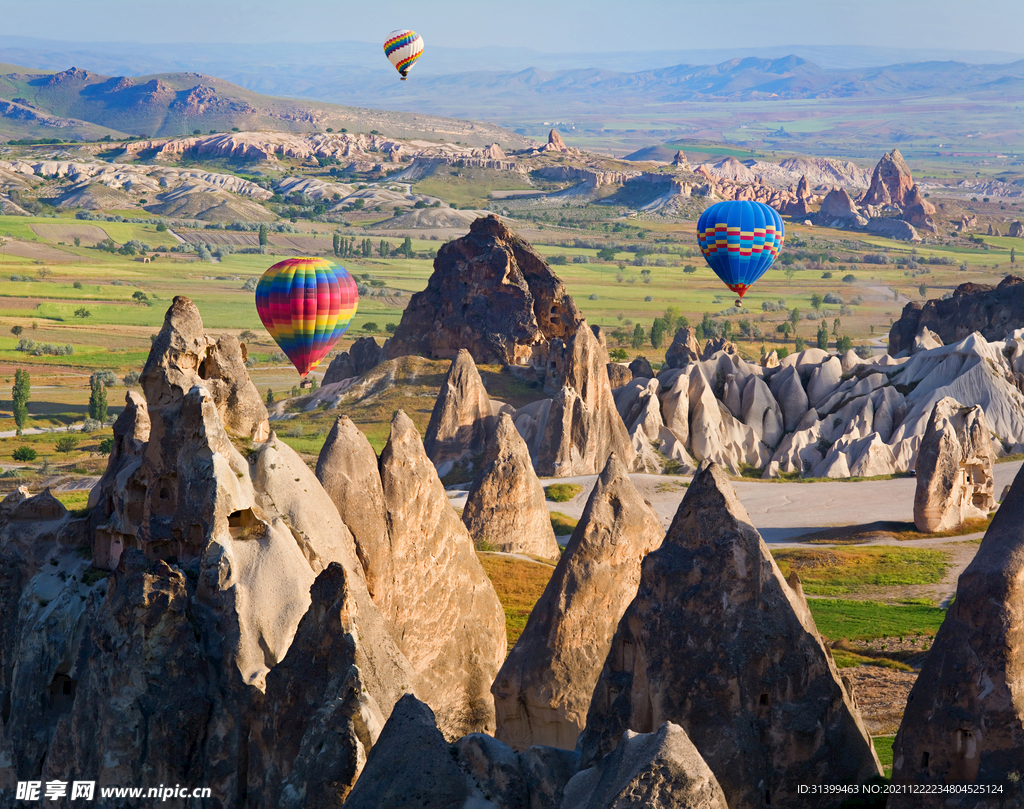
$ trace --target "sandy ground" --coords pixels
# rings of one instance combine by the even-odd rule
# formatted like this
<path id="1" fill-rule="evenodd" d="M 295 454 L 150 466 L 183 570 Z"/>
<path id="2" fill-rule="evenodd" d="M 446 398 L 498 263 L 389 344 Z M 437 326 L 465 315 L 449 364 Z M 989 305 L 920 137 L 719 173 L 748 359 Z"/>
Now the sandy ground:
<path id="1" fill-rule="evenodd" d="M 823 527 L 857 525 L 879 521 L 912 522 L 916 479 L 898 478 L 889 480 L 850 482 L 837 481 L 812 483 L 737 481 L 733 484 L 753 523 L 768 544 L 781 547 L 799 545 L 793 540 Z M 684 486 L 691 478 L 659 475 L 635 474 L 630 476 L 640 492 L 652 504 L 667 530 L 686 490 Z M 576 477 L 542 479 L 542 484 L 577 483 L 584 488 L 575 498 L 561 503 L 548 502 L 549 509 L 577 519 L 581 516 L 597 476 Z M 994 466 L 995 490 L 998 497 L 1020 470 L 1024 462 L 1016 461 Z M 463 508 L 468 490 L 453 488 L 448 491 L 452 504 Z M 916 540 L 915 546 L 951 542 L 950 537 L 936 540 Z"/>

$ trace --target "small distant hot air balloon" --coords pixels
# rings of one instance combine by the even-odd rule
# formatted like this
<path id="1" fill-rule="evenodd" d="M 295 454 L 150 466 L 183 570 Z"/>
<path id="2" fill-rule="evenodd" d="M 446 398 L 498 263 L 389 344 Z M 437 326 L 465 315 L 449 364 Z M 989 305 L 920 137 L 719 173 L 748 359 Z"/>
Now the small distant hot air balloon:
<path id="1" fill-rule="evenodd" d="M 708 208 L 698 220 L 697 231 L 699 245 L 706 261 L 722 281 L 739 296 L 736 305 L 741 307 L 743 295 L 764 273 L 775 262 L 784 240 L 784 225 L 778 213 L 768 205 L 752 201 L 722 201 Z"/>
<path id="2" fill-rule="evenodd" d="M 358 294 L 355 282 L 343 267 L 323 258 L 300 257 L 283 260 L 269 268 L 259 281 L 255 294 L 257 311 L 266 329 L 304 377 L 320 363 L 351 323 L 358 305 Z"/>
<path id="3" fill-rule="evenodd" d="M 424 49 L 423 38 L 413 30 L 406 29 L 391 32 L 384 44 L 384 50 L 387 57 L 401 75 L 401 80 L 406 80 L 409 71 L 413 65 L 420 57 Z"/>

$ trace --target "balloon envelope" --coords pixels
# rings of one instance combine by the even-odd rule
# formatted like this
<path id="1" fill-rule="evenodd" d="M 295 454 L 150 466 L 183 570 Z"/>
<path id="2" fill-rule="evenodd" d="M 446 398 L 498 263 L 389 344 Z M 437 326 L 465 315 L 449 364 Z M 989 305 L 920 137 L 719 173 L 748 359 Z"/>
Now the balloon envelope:
<path id="1" fill-rule="evenodd" d="M 318 365 L 349 326 L 357 308 L 358 294 L 355 282 L 344 268 L 327 259 L 302 257 L 283 260 L 269 268 L 259 281 L 255 294 L 257 310 L 266 329 L 303 376 Z"/>
<path id="2" fill-rule="evenodd" d="M 404 81 L 412 66 L 420 57 L 424 49 L 423 38 L 413 30 L 405 29 L 391 32 L 384 44 L 384 50 L 387 57 L 401 75 Z"/>
<path id="3" fill-rule="evenodd" d="M 698 241 L 705 259 L 721 280 L 741 298 L 753 283 L 757 281 L 774 262 L 778 255 L 784 239 L 784 225 L 778 213 L 768 205 L 751 201 L 722 201 L 708 208 L 699 218 L 697 226 Z"/>

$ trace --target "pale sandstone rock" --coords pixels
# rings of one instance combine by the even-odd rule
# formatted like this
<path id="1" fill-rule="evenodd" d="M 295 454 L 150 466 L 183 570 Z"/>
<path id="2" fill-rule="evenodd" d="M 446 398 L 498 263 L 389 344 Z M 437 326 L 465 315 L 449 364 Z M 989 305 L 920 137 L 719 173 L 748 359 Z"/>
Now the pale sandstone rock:
<path id="1" fill-rule="evenodd" d="M 556 560 L 560 552 L 552 527 L 543 487 L 535 474 L 527 448 L 508 414 L 502 414 L 484 453 L 479 471 L 469 491 L 462 519 L 477 544 L 484 542 L 498 551 L 532 555 Z"/>
<path id="2" fill-rule="evenodd" d="M 1024 713 L 1019 696 L 1024 673 L 1024 617 L 1021 613 L 1024 547 L 1024 474 L 1019 473 L 971 563 L 959 578 L 957 592 L 911 692 L 893 748 L 893 783 L 902 784 L 982 783 L 1002 786 L 1007 806 L 1019 806 L 1019 785 L 1010 781 L 1020 772 L 1024 735 Z M 893 796 L 889 801 L 893 809 L 946 806 L 973 807 L 982 805 L 978 796 L 922 795 Z"/>
<path id="3" fill-rule="evenodd" d="M 795 430 L 808 411 L 809 405 L 808 398 L 800 381 L 799 375 L 795 367 L 785 367 L 774 375 L 769 382 L 769 387 L 783 414 L 783 428 L 788 432 Z"/>
<path id="4" fill-rule="evenodd" d="M 441 476 L 447 474 L 457 462 L 465 458 L 472 458 L 483 453 L 493 424 L 489 397 L 469 351 L 461 348 L 456 355 L 440 389 L 423 442 L 425 450 Z"/>
<path id="5" fill-rule="evenodd" d="M 737 472 L 743 463 L 762 468 L 770 459 L 770 454 L 752 429 L 733 417 L 724 406 L 719 404 L 700 366 L 695 364 L 690 371 L 690 385 L 688 395 L 690 411 L 690 437 L 693 454 L 698 460 L 710 459 Z"/>
<path id="6" fill-rule="evenodd" d="M 788 587 L 720 466 L 704 463 L 689 488 L 663 544 L 644 560 L 638 592 L 620 621 L 590 707 L 580 746 L 584 768 L 613 750 L 626 729 L 649 734 L 668 721 L 681 725 L 716 777 L 731 807 L 805 807 L 807 799 L 796 791 L 799 784 L 854 784 L 879 774 L 880 768 L 868 735 L 802 600 Z"/>
<path id="7" fill-rule="evenodd" d="M 532 612 L 526 628 L 499 672 L 493 687 L 498 720 L 497 738 L 520 750 L 536 744 L 572 749 L 585 722 L 587 708 L 619 618 L 636 589 L 643 557 L 660 544 L 664 534 L 658 516 L 636 490 L 623 463 L 612 454 L 597 481 L 582 516 L 544 592 Z"/>
<path id="8" fill-rule="evenodd" d="M 994 455 L 987 423 L 981 406 L 965 407 L 949 396 L 936 403 L 920 446 L 916 468 L 917 482 L 914 505 L 915 526 L 922 532 L 934 532 L 955 529 L 969 519 L 986 517 L 995 504 L 993 470 Z"/>
<path id="9" fill-rule="evenodd" d="M 341 518 L 353 535 L 357 554 L 365 574 L 369 592 L 380 609 L 387 613 L 396 594 L 380 583 L 392 581 L 391 558 L 388 539 L 386 510 L 377 457 L 367 438 L 346 415 L 337 419 L 322 448 L 317 461 L 316 476 L 338 511 Z"/>
<path id="10" fill-rule="evenodd" d="M 598 473 L 612 452 L 618 453 L 625 463 L 632 465 L 634 454 L 625 425 L 617 413 L 606 371 L 607 351 L 584 321 L 572 339 L 562 347 L 556 342 L 551 351 L 561 356 L 563 386 L 552 400 L 535 460 L 538 475 L 559 477 Z"/>
<path id="11" fill-rule="evenodd" d="M 561 809 L 615 809 L 626 806 L 647 807 L 651 809 L 676 809 L 681 806 L 705 809 L 728 809 L 725 797 L 715 777 L 682 728 L 671 722 L 666 722 L 654 733 L 640 734 L 627 730 L 613 752 L 594 766 L 577 774 L 566 785 Z"/>
<path id="12" fill-rule="evenodd" d="M 472 539 L 448 500 L 412 421 L 400 409 L 391 421 L 391 434 L 380 458 L 380 470 L 388 519 L 392 581 L 380 583 L 395 595 L 384 617 L 390 622 L 397 644 L 421 677 L 421 693 L 439 717 L 439 727 L 450 739 L 475 731 L 494 731 L 494 703 L 488 689 L 506 654 L 505 613 L 475 553 Z"/>

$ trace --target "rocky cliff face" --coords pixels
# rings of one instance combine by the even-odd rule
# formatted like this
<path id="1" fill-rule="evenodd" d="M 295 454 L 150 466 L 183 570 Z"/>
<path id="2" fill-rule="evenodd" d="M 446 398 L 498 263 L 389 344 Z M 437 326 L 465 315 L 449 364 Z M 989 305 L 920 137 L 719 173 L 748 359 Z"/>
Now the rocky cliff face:
<path id="1" fill-rule="evenodd" d="M 496 737 L 520 751 L 536 744 L 573 749 L 584 724 L 593 689 L 607 655 L 618 620 L 639 584 L 641 559 L 661 543 L 664 533 L 657 515 L 636 490 L 623 463 L 613 454 L 599 477 L 582 516 L 544 592 L 534 608 L 523 633 L 499 672 L 492 689 L 495 696 L 498 726 Z"/>
<path id="2" fill-rule="evenodd" d="M 71 772 L 90 772 L 102 784 L 193 782 L 211 786 L 217 806 L 241 806 L 248 783 L 260 783 L 263 775 L 247 770 L 252 756 L 285 778 L 317 764 L 316 720 L 295 721 L 286 740 L 271 720 L 263 725 L 267 746 L 249 739 L 268 704 L 285 714 L 298 698 L 285 695 L 269 674 L 285 660 L 296 637 L 309 648 L 299 621 L 309 614 L 313 581 L 333 563 L 344 582 L 344 622 L 320 622 L 315 632 L 322 668 L 338 673 L 356 662 L 365 674 L 350 681 L 344 704 L 330 721 L 341 735 L 360 742 L 337 742 L 330 771 L 342 793 L 357 776 L 369 738 L 358 724 L 372 719 L 371 701 L 385 717 L 400 693 L 417 687 L 416 675 L 393 641 L 367 590 L 352 538 L 326 493 L 300 457 L 266 431 L 266 413 L 244 369 L 237 341 L 206 336 L 196 307 L 186 298 L 175 298 L 142 375 L 145 398 L 132 391 L 115 427 L 115 445 L 105 474 L 91 496 L 90 517 L 75 521 L 47 494 L 8 504 L 0 521 L 0 550 L 8 561 L 0 586 L 6 611 L 18 619 L 4 635 L 0 677 L 12 720 L 0 733 L 0 750 L 12 765 L 1 772 L 4 780 L 64 778 Z M 293 682 L 291 686 L 315 701 L 318 684 Z M 327 805 L 320 792 L 307 805 Z"/>
<path id="3" fill-rule="evenodd" d="M 981 406 L 965 407 L 949 396 L 937 402 L 932 412 L 920 447 L 916 466 L 917 482 L 914 505 L 914 521 L 918 530 L 927 533 L 958 529 L 966 520 L 985 518 L 995 505 L 993 471 L 994 454 L 990 432 Z"/>
<path id="4" fill-rule="evenodd" d="M 959 578 L 957 592 L 911 692 L 893 750 L 893 782 L 899 784 L 981 783 L 1002 786 L 1004 806 L 1019 806 L 1024 798 L 1019 781 L 1021 751 L 1024 747 L 1024 710 L 1018 697 L 1024 677 L 1024 619 L 1021 613 L 1024 549 L 1024 475 L 1019 473 L 985 536 L 975 558 Z M 895 809 L 944 806 L 971 807 L 980 805 L 976 796 L 892 796 L 889 805 Z"/>
<path id="5" fill-rule="evenodd" d="M 386 615 L 397 643 L 421 677 L 422 692 L 439 717 L 439 725 L 448 739 L 477 731 L 494 732 L 494 704 L 489 689 L 505 655 L 507 644 L 503 609 L 475 553 L 473 541 L 448 499 L 412 422 L 401 410 L 393 417 L 390 436 L 379 461 L 387 514 L 392 577 L 385 587 L 394 595 Z"/>
<path id="6" fill-rule="evenodd" d="M 978 331 L 988 340 L 999 340 L 1014 330 L 1024 327 L 1024 277 L 1008 276 L 996 287 L 970 283 L 959 285 L 949 300 L 931 299 L 924 303 L 912 302 L 906 305 L 900 318 L 892 325 L 889 336 L 888 353 L 893 356 L 912 348 L 915 339 L 925 327 L 930 329 L 947 345 L 963 339 L 973 332 Z"/>
<path id="7" fill-rule="evenodd" d="M 558 559 L 559 549 L 552 526 L 543 488 L 534 471 L 528 449 L 508 414 L 502 413 L 481 461 L 480 469 L 470 488 L 463 514 L 463 521 L 479 548 L 487 546 L 499 551 L 531 555 L 546 559 Z"/>
<path id="8" fill-rule="evenodd" d="M 886 153 L 880 160 L 873 172 L 870 186 L 859 202 L 863 205 L 883 206 L 894 205 L 903 208 L 914 183 L 910 170 L 898 149 L 893 149 L 891 153 Z"/>
<path id="9" fill-rule="evenodd" d="M 387 349 L 391 358 L 417 352 L 433 358 L 454 357 L 459 349 L 467 349 L 477 363 L 524 365 L 543 363 L 551 339 L 572 339 L 582 318 L 563 284 L 531 246 L 513 233 L 493 215 L 474 221 L 469 234 L 440 248 L 427 289 L 413 296 Z"/>
<path id="10" fill-rule="evenodd" d="M 465 460 L 472 467 L 482 454 L 494 427 L 489 397 L 469 351 L 459 349 L 440 388 L 424 438 L 425 451 L 437 469 L 440 476 L 446 475 L 456 463 Z"/>
<path id="11" fill-rule="evenodd" d="M 668 720 L 681 726 L 715 775 L 731 807 L 803 807 L 807 799 L 796 792 L 799 783 L 858 784 L 881 771 L 869 737 L 829 655 L 817 633 L 805 601 L 787 585 L 720 466 L 705 463 L 692 482 L 661 547 L 644 559 L 638 592 L 621 620 L 592 699 L 581 744 L 583 767 L 612 751 L 626 729 L 648 734 Z"/>

